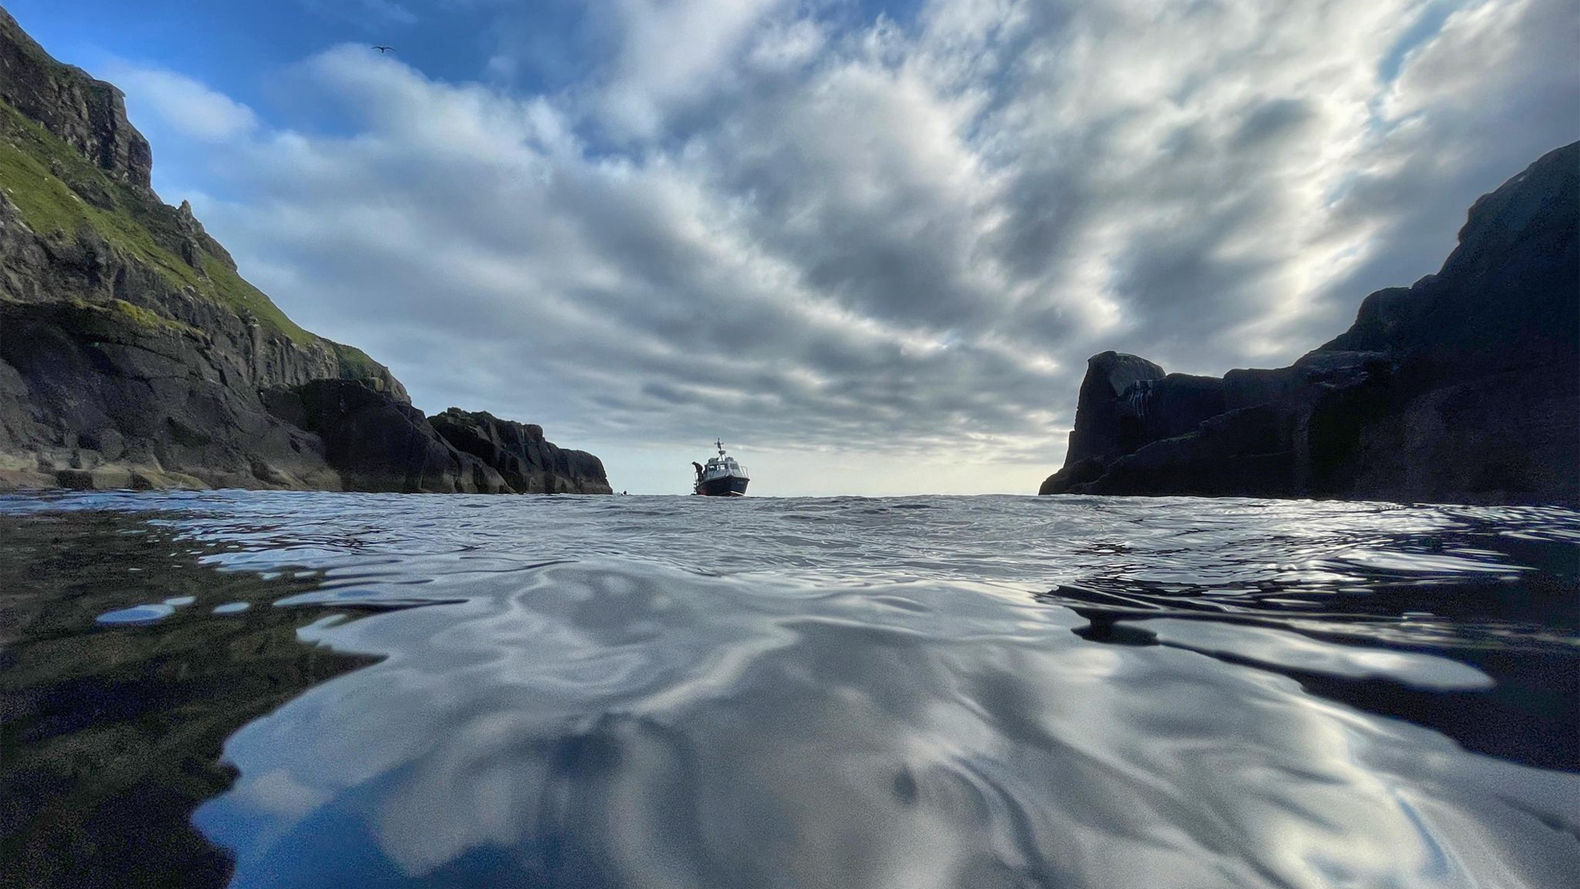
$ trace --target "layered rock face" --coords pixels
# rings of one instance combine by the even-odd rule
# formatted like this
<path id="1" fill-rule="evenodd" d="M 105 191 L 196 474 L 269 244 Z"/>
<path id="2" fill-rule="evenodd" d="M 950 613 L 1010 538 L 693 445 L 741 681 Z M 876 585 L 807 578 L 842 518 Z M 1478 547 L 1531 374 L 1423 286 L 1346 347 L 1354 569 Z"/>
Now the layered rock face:
<path id="1" fill-rule="evenodd" d="M 92 487 L 239 487 L 340 488 L 340 480 L 325 462 L 315 438 L 269 415 L 248 379 L 226 373 L 223 362 L 214 360 L 212 340 L 198 331 L 124 302 L 100 304 L 67 301 L 24 304 L 0 300 L 0 485 Z"/>
<path id="2" fill-rule="evenodd" d="M 467 412 L 455 407 L 428 419 L 432 427 L 450 445 L 498 471 L 506 485 L 518 492 L 612 494 L 601 459 L 584 451 L 562 449 L 547 441 L 540 426 L 499 419 L 486 412 Z"/>
<path id="3" fill-rule="evenodd" d="M 117 88 L 55 61 L 0 9 L 0 487 L 58 485 L 81 487 L 223 487 L 451 491 L 516 491 L 492 468 L 451 446 L 433 430 L 389 370 L 355 348 L 325 340 L 295 325 L 268 297 L 241 278 L 231 257 L 203 228 L 187 206 L 167 207 L 150 188 L 151 153 L 145 139 L 129 124 Z M 608 487 L 599 463 L 595 476 L 567 474 L 580 488 Z"/>
<path id="4" fill-rule="evenodd" d="M 301 386 L 265 392 L 265 402 L 275 415 L 319 436 L 325 461 L 339 472 L 347 489 L 368 491 L 498 493 L 511 491 L 496 470 L 448 445 L 413 405 L 395 400 L 358 381 L 316 380 Z"/>
<path id="5" fill-rule="evenodd" d="M 1171 374 L 1140 358 L 1109 352 L 1091 358 L 1064 468 L 1045 481 L 1039 493 L 1167 494 L 1342 497 L 1482 503 L 1576 503 L 1580 496 L 1580 143 L 1553 151 L 1472 207 L 1456 248 L 1437 275 L 1367 296 L 1351 329 L 1285 369 L 1231 371 L 1221 379 Z"/>

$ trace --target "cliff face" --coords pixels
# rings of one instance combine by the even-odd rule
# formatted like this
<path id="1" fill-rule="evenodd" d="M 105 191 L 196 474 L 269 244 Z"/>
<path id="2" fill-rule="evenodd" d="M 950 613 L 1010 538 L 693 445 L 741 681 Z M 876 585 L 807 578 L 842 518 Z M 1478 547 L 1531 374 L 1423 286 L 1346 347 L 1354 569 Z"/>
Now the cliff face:
<path id="1" fill-rule="evenodd" d="M 454 407 L 428 420 L 438 434 L 453 447 L 497 470 L 510 488 L 522 493 L 612 493 L 601 459 L 584 451 L 562 449 L 547 441 L 540 426 L 498 419 L 485 412 L 466 412 Z"/>
<path id="2" fill-rule="evenodd" d="M 295 325 L 267 296 L 240 277 L 230 255 L 204 230 L 187 205 L 167 207 L 150 188 L 151 152 L 145 139 L 129 124 L 118 89 L 51 58 L 0 9 L 0 486 L 60 484 L 83 487 L 217 486 L 400 490 L 511 490 L 494 476 L 480 480 L 473 466 L 433 431 L 388 369 L 354 348 L 321 338 Z M 435 442 L 453 467 L 448 477 L 424 463 L 395 466 L 416 452 L 391 453 L 362 466 L 328 445 L 340 434 L 333 417 L 320 408 L 311 429 L 292 422 L 265 405 L 285 403 L 278 393 L 318 381 L 352 382 L 396 415 L 414 414 L 423 438 Z"/>
<path id="3" fill-rule="evenodd" d="M 1496 503 L 1580 502 L 1580 205 L 1580 142 L 1551 152 L 1472 207 L 1457 246 L 1440 271 L 1408 288 L 1391 288 L 1367 296 L 1351 329 L 1284 369 L 1230 371 L 1223 379 L 1169 374 L 1140 358 L 1108 352 L 1091 359 L 1064 468 L 1044 482 L 1040 493 L 1182 494 L 1268 496 L 1319 496 Z"/>
<path id="4" fill-rule="evenodd" d="M 176 209 L 163 204 L 150 188 L 151 154 L 147 141 L 128 123 L 118 89 L 52 59 L 0 9 L 0 285 L 0 297 L 9 303 L 44 304 L 71 302 L 104 305 L 118 298 L 162 318 L 195 328 L 208 337 L 213 358 L 223 370 L 260 386 L 293 384 L 324 377 L 370 378 L 402 400 L 406 394 L 387 370 L 356 349 L 322 339 L 296 326 L 261 292 L 240 278 L 230 255 L 204 231 L 186 203 Z"/>
<path id="5" fill-rule="evenodd" d="M 107 83 L 93 79 L 84 72 L 55 61 L 25 33 L 7 11 L 0 10 L 0 100 L 40 124 L 116 180 L 140 189 L 149 189 L 152 160 L 149 144 L 128 122 L 119 91 Z"/>
<path id="6" fill-rule="evenodd" d="M 495 469 L 453 448 L 439 436 L 419 410 L 356 381 L 318 380 L 300 386 L 269 391 L 263 395 L 272 414 L 319 436 L 325 461 L 339 473 L 347 489 L 368 491 L 466 493 L 512 493 Z"/>

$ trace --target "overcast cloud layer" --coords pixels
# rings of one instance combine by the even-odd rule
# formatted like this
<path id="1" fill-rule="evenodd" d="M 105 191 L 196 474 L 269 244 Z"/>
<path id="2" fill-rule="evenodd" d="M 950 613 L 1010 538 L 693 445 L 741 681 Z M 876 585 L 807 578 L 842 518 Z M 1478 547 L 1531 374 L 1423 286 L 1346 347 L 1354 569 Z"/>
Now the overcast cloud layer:
<path id="1" fill-rule="evenodd" d="M 1580 18 L 1569 0 L 1249 2 L 941 0 L 890 13 L 842 2 L 596 0 L 546 39 L 531 16 L 502 3 L 363 0 L 398 52 L 380 57 L 361 34 L 258 74 L 270 99 L 250 106 L 124 46 L 100 73 L 126 89 L 135 121 L 155 138 L 157 184 L 168 201 L 188 198 L 249 276 L 304 326 L 362 347 L 391 366 L 429 413 L 454 404 L 544 424 L 555 441 L 603 455 L 616 488 L 679 492 L 716 433 L 757 471 L 754 493 L 1030 491 L 1061 462 L 1086 357 L 1109 347 L 1144 355 L 1172 370 L 1219 374 L 1235 366 L 1281 366 L 1343 330 L 1365 293 L 1437 270 L 1473 199 L 1580 132 Z M 489 23 L 472 79 L 437 79 L 407 61 L 427 22 L 461 9 Z"/>

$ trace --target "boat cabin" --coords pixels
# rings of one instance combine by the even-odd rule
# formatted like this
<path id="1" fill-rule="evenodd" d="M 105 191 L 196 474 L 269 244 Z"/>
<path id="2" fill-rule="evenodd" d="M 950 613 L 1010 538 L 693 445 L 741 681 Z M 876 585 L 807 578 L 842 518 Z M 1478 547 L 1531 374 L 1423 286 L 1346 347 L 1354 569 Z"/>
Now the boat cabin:
<path id="1" fill-rule="evenodd" d="M 704 466 L 701 475 L 701 480 L 705 481 L 715 478 L 732 476 L 737 477 L 747 477 L 746 468 L 738 463 L 733 457 L 725 456 L 711 457 Z"/>

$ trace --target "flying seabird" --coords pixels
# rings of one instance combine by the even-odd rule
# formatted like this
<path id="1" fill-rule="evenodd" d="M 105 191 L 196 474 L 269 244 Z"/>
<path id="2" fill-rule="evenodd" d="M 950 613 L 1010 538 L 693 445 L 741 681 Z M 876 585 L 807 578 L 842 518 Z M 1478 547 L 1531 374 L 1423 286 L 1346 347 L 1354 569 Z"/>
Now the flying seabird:
<path id="1" fill-rule="evenodd" d="M 375 45 L 371 47 L 379 51 L 380 51 L 381 55 L 388 52 L 393 50 L 394 48 L 390 46 L 382 45 Z"/>

